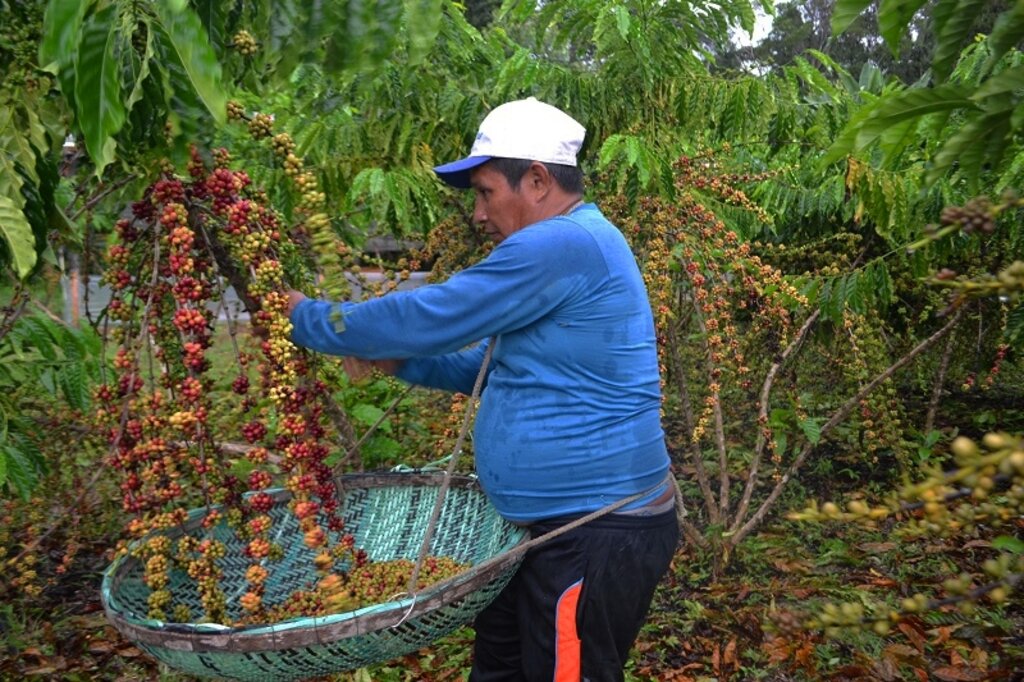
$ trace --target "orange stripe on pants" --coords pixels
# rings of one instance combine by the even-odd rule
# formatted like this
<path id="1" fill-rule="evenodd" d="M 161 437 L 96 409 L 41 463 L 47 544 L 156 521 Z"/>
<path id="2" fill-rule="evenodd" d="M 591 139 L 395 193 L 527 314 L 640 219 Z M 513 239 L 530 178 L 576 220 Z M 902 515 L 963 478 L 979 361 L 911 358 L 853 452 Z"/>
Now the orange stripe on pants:
<path id="1" fill-rule="evenodd" d="M 556 641 L 554 682 L 578 682 L 581 678 L 581 649 L 577 629 L 576 617 L 578 604 L 583 582 L 582 579 L 565 590 L 559 598 L 556 610 L 555 631 L 555 637 Z"/>

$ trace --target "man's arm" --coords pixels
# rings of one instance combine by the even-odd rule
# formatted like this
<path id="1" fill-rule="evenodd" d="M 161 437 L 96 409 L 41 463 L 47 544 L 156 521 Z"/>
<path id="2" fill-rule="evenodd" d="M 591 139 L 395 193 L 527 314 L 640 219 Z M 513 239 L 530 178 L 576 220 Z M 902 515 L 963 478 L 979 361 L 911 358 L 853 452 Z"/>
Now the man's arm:
<path id="1" fill-rule="evenodd" d="M 595 259 L 594 241 L 582 230 L 564 230 L 552 225 L 521 230 L 497 246 L 486 259 L 450 277 L 446 281 L 359 302 L 341 302 L 306 299 L 293 293 L 288 296 L 293 343 L 334 355 L 349 355 L 370 359 L 409 358 L 450 354 L 478 341 L 532 324 L 593 284 L 589 271 L 577 272 L 565 268 L 566 259 Z"/>
<path id="2" fill-rule="evenodd" d="M 472 348 L 444 355 L 412 358 L 400 364 L 395 376 L 407 382 L 426 387 L 467 394 L 471 394 L 475 381 L 480 369 L 489 341 L 485 341 Z M 488 369 L 488 373 L 494 368 L 492 364 Z"/>
<path id="3" fill-rule="evenodd" d="M 353 381 L 360 381 L 368 376 L 375 369 L 389 375 L 394 375 L 402 367 L 402 361 L 389 359 L 373 360 L 367 360 L 346 355 L 343 359 L 343 364 L 346 372 Z M 287 295 L 287 314 L 289 318 L 294 308 L 303 300 L 308 297 L 296 290 L 288 290 Z"/>
<path id="4" fill-rule="evenodd" d="M 292 312 L 298 303 L 306 298 L 306 296 L 297 290 L 289 290 L 287 294 L 288 301 L 286 314 L 290 319 Z"/>
<path id="5" fill-rule="evenodd" d="M 387 359 L 383 360 L 368 360 L 345 355 L 343 358 L 343 365 L 346 373 L 353 381 L 360 381 L 368 377 L 375 369 L 385 374 L 391 375 L 395 375 L 403 365 L 403 361 Z"/>

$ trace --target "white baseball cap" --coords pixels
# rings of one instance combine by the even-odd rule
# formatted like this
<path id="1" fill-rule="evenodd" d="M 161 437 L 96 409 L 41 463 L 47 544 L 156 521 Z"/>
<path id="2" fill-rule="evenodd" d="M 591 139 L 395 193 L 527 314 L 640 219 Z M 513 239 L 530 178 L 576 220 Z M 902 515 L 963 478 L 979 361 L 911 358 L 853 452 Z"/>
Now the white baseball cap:
<path id="1" fill-rule="evenodd" d="M 468 157 L 433 168 L 439 177 L 449 185 L 464 189 L 470 187 L 470 171 L 494 158 L 512 158 L 574 166 L 586 132 L 582 125 L 558 108 L 531 97 L 500 105 L 491 111 L 481 123 Z"/>

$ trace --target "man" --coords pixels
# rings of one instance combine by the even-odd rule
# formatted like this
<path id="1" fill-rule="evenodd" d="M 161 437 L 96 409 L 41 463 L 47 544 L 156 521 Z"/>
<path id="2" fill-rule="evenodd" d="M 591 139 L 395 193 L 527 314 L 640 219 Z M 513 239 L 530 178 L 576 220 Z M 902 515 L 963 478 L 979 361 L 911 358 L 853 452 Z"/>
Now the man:
<path id="1" fill-rule="evenodd" d="M 379 365 L 411 383 L 470 394 L 489 341 L 497 338 L 473 434 L 479 483 L 500 514 L 538 536 L 618 500 L 640 494 L 633 503 L 546 542 L 529 552 L 509 585 L 477 619 L 471 682 L 526 680 L 621 680 L 628 653 L 645 617 L 657 582 L 665 574 L 679 538 L 660 416 L 660 394 L 654 324 L 640 272 L 624 238 L 593 204 L 582 203 L 582 177 L 576 158 L 586 130 L 559 109 L 530 98 L 498 106 L 483 120 L 469 157 L 434 169 L 443 182 L 475 191 L 474 219 L 497 244 L 487 258 L 443 282 L 357 304 L 314 301 L 292 292 L 293 341 L 319 351 L 380 361 Z"/>

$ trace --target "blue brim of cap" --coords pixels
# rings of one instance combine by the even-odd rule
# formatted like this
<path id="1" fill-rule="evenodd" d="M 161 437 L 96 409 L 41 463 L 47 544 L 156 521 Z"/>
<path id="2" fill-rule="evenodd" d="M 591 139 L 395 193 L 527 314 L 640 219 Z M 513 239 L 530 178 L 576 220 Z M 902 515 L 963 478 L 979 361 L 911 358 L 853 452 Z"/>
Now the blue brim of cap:
<path id="1" fill-rule="evenodd" d="M 492 156 L 471 156 L 450 163 L 434 167 L 434 171 L 442 181 L 451 186 L 462 189 L 467 189 L 471 187 L 470 178 L 470 172 L 475 168 L 491 160 Z"/>

